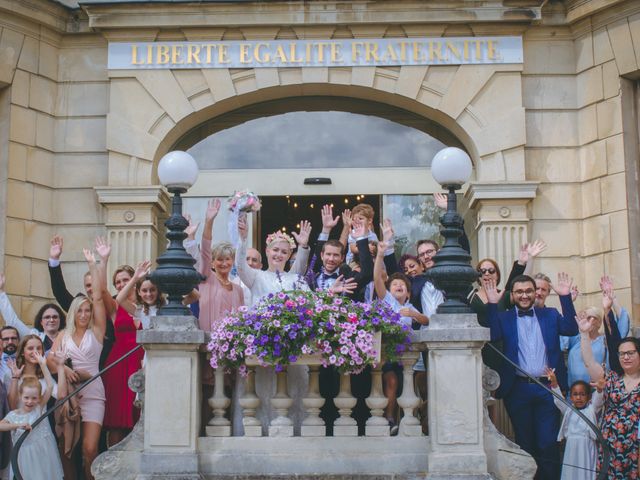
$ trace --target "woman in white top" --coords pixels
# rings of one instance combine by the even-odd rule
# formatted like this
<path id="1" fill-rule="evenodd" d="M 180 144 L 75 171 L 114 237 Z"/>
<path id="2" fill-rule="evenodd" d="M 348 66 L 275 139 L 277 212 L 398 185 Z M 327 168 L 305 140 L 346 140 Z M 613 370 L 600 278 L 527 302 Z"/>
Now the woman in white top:
<path id="1" fill-rule="evenodd" d="M 285 233 L 278 231 L 267 236 L 265 250 L 268 266 L 267 271 L 250 268 L 245 260 L 247 248 L 247 230 L 246 215 L 241 215 L 238 222 L 238 230 L 241 241 L 235 257 L 235 264 L 239 277 L 251 292 L 253 305 L 269 294 L 282 291 L 299 290 L 310 290 L 303 277 L 306 270 L 309 256 L 308 243 L 312 225 L 307 221 L 300 222 L 300 233 L 292 233 L 300 248 L 290 272 L 284 272 L 285 267 L 295 248 L 294 239 Z M 300 425 L 304 415 L 301 400 L 306 393 L 308 384 L 307 367 L 294 365 L 288 367 L 288 391 L 294 402 L 288 413 L 294 424 L 294 434 L 299 435 Z M 267 435 L 269 423 L 276 416 L 270 402 L 275 384 L 275 376 L 272 368 L 258 368 L 256 372 L 256 392 L 261 401 L 257 413 L 262 422 L 263 435 Z"/>

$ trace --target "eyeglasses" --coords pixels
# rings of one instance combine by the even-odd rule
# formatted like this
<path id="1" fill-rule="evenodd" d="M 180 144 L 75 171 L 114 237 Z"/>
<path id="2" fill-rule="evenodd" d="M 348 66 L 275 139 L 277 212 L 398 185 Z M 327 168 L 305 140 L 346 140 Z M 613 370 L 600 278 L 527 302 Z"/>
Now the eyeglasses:
<path id="1" fill-rule="evenodd" d="M 519 290 L 513 291 L 513 294 L 517 296 L 530 296 L 534 294 L 536 290 L 532 289 L 528 289 L 526 290 Z"/>
<path id="2" fill-rule="evenodd" d="M 4 342 L 11 342 L 11 341 L 15 342 L 19 341 L 19 338 L 14 336 L 15 337 L 10 337 L 2 338 L 1 340 Z"/>
<path id="3" fill-rule="evenodd" d="M 618 356 L 621 358 L 631 358 L 637 353 L 639 353 L 635 350 L 631 350 L 633 351 L 620 351 L 618 352 Z"/>
<path id="4" fill-rule="evenodd" d="M 46 315 L 41 318 L 45 320 L 48 319 L 59 319 L 60 317 L 60 316 L 56 314 L 54 315 Z"/>
<path id="5" fill-rule="evenodd" d="M 496 273 L 496 269 L 494 268 L 481 268 L 477 270 L 479 271 L 478 272 L 484 275 L 485 274 L 494 274 Z"/>
<path id="6" fill-rule="evenodd" d="M 433 256 L 437 251 L 434 249 L 428 249 L 430 250 L 426 250 L 421 253 L 418 254 L 418 257 L 424 257 Z"/>

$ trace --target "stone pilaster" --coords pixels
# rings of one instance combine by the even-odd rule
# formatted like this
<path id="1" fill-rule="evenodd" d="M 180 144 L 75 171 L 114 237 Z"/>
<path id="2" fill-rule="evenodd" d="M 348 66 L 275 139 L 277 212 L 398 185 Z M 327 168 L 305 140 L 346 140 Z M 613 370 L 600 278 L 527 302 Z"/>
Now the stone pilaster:
<path id="1" fill-rule="evenodd" d="M 169 196 L 162 186 L 142 186 L 140 187 L 96 187 L 96 192 L 100 203 L 106 208 L 105 223 L 107 234 L 107 240 L 112 244 L 112 251 L 108 268 L 109 275 L 118 265 L 127 264 L 134 266 L 142 260 L 153 260 L 158 256 L 162 234 L 162 226 L 163 218 L 169 210 L 170 202 Z"/>
<path id="2" fill-rule="evenodd" d="M 161 479 L 166 480 L 193 480 L 200 479 L 197 450 L 197 444 L 200 426 L 200 377 L 198 357 L 198 348 L 205 340 L 205 333 L 198 329 L 195 317 L 187 316 L 159 316 L 152 319 L 151 329 L 139 331 L 137 335 L 138 342 L 144 345 L 146 353 L 145 391 L 144 445 L 140 461 L 139 480 Z"/>
<path id="3" fill-rule="evenodd" d="M 471 183 L 465 195 L 465 199 L 468 203 L 471 211 L 476 213 L 476 229 L 477 259 L 492 258 L 496 260 L 506 275 L 512 263 L 517 257 L 521 245 L 529 240 L 529 204 L 536 195 L 538 182 L 521 182 L 519 183 Z"/>

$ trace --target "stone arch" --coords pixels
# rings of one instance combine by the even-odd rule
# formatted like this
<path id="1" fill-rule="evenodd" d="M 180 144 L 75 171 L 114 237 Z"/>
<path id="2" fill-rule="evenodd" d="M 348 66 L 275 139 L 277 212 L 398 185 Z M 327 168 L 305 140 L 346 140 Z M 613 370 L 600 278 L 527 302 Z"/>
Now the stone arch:
<path id="1" fill-rule="evenodd" d="M 323 95 L 343 96 L 389 104 L 437 122 L 456 136 L 468 150 L 477 168 L 476 178 L 483 181 L 523 181 L 524 177 L 525 120 L 521 97 L 520 65 L 464 65 L 456 66 L 348 67 L 314 68 L 310 67 L 230 70 L 175 70 L 111 71 L 110 112 L 108 118 L 109 186 L 136 186 L 157 184 L 155 168 L 159 159 L 187 132 L 209 119 L 254 103 L 285 98 Z"/>

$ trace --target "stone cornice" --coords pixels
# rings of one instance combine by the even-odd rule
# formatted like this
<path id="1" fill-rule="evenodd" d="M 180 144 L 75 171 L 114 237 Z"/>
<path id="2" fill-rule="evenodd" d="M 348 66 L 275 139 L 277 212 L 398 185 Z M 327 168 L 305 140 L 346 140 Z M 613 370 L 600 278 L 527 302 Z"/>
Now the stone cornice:
<path id="1" fill-rule="evenodd" d="M 510 183 L 478 183 L 472 182 L 469 186 L 465 194 L 465 198 L 472 209 L 479 201 L 486 200 L 529 200 L 535 198 L 537 189 L 539 182 L 527 181 L 526 182 Z"/>
<path id="2" fill-rule="evenodd" d="M 170 204 L 170 197 L 166 190 L 160 186 L 134 186 L 110 187 L 107 186 L 103 187 L 94 187 L 100 203 L 104 206 L 122 204 L 157 204 L 162 211 L 168 211 Z"/>
<path id="3" fill-rule="evenodd" d="M 57 3 L 47 0 L 0 0 L 0 19 L 9 20 L 9 15 L 14 15 L 35 24 L 45 26 L 59 33 L 66 33 L 69 22 L 73 22 L 74 18 L 72 11 Z"/>
<path id="4" fill-rule="evenodd" d="M 285 25 L 294 26 L 302 25 L 399 24 L 472 23 L 529 23 L 541 20 L 542 0 L 521 1 L 517 6 L 505 6 L 504 0 L 489 0 L 482 2 L 470 2 L 459 0 L 430 2 L 418 1 L 371 1 L 367 0 L 349 1 L 262 2 L 218 3 L 126 3 L 102 4 L 89 0 L 81 3 L 81 7 L 89 16 L 89 27 L 97 29 L 141 28 L 216 27 Z"/>

